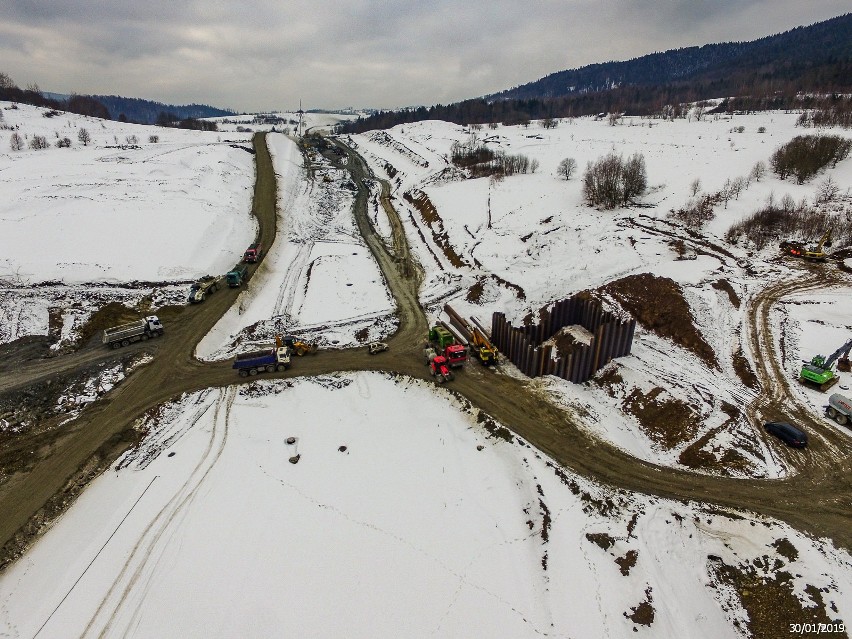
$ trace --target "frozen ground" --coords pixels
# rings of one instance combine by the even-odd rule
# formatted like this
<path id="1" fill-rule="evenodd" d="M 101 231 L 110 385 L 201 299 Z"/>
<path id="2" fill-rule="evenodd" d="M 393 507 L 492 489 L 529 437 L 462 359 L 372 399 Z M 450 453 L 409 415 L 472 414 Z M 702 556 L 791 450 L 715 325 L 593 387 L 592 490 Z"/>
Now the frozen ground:
<path id="1" fill-rule="evenodd" d="M 276 242 L 269 250 L 261 267 L 239 299 L 197 347 L 198 356 L 207 359 L 231 358 L 236 349 L 258 343 L 268 344 L 276 333 L 292 333 L 321 342 L 325 346 L 349 346 L 385 335 L 395 326 L 394 305 L 377 264 L 357 230 L 352 209 L 354 196 L 348 174 L 335 168 L 319 154 L 314 154 L 309 178 L 298 147 L 290 138 L 280 134 L 270 134 L 267 139 L 278 179 L 279 212 Z"/>
<path id="2" fill-rule="evenodd" d="M 30 552 L 0 577 L 0 633 L 11 636 L 67 637 L 71 636 L 188 637 L 342 636 L 632 637 L 637 636 L 741 637 L 748 618 L 734 586 L 722 576 L 724 566 L 784 581 L 794 602 L 842 618 L 852 606 L 852 573 L 849 555 L 778 524 L 605 489 L 560 471 L 524 442 L 489 436 L 474 412 L 434 387 L 402 378 L 360 373 L 293 381 L 282 380 L 200 392 L 165 407 L 143 425 L 148 432 L 141 446 L 95 482 Z"/>

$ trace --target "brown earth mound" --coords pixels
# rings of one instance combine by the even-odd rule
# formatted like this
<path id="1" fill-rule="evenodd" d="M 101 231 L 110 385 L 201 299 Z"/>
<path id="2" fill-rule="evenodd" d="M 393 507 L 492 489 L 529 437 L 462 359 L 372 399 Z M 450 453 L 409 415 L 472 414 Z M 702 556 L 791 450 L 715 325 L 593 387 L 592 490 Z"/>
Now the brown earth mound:
<path id="1" fill-rule="evenodd" d="M 717 358 L 713 350 L 705 340 L 696 326 L 688 304 L 685 299 L 681 287 L 671 279 L 645 273 L 622 278 L 601 287 L 599 291 L 612 297 L 645 328 L 691 351 L 711 367 L 718 368 Z"/>

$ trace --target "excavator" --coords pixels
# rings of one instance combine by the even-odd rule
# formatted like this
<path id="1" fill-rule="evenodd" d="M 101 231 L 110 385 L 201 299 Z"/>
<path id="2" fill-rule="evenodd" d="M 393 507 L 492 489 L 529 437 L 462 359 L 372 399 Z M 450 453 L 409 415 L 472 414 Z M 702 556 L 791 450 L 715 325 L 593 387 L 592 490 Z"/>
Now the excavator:
<path id="1" fill-rule="evenodd" d="M 802 242 L 792 241 L 785 241 L 780 244 L 780 249 L 789 255 L 796 257 L 800 257 L 809 261 L 820 262 L 825 262 L 828 256 L 824 251 L 824 247 L 831 247 L 831 231 L 830 229 L 825 232 L 816 245 L 807 248 Z"/>
<path id="2" fill-rule="evenodd" d="M 850 371 L 852 364 L 849 359 L 849 355 L 852 350 L 852 338 L 827 358 L 817 355 L 803 365 L 800 374 L 800 382 L 817 386 L 820 391 L 824 392 L 836 384 L 840 379 L 833 369 L 835 362 L 839 371 Z"/>
<path id="3" fill-rule="evenodd" d="M 314 354 L 317 352 L 318 348 L 317 344 L 305 342 L 294 336 L 286 336 L 276 335 L 276 347 L 287 346 L 292 354 L 299 356 L 302 356 L 306 354 Z"/>

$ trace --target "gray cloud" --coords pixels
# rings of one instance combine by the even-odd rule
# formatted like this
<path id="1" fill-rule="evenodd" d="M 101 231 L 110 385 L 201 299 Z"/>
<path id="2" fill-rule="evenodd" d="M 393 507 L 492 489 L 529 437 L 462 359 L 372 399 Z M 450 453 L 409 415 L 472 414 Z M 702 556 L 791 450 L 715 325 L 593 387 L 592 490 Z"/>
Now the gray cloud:
<path id="1" fill-rule="evenodd" d="M 505 89 L 559 70 L 607 60 L 625 59 L 671 48 L 732 40 L 748 40 L 848 12 L 848 0 L 679 0 L 535 0 L 524 3 L 507 0 L 433 0 L 349 0 L 346 4 L 324 0 L 242 0 L 150 0 L 146 2 L 87 0 L 13 0 L 0 5 L 0 68 L 21 84 L 36 82 L 44 89 L 61 92 L 112 93 L 177 103 L 202 102 L 248 110 L 294 107 L 301 97 L 305 105 L 326 107 L 357 106 L 389 107 L 453 101 Z"/>

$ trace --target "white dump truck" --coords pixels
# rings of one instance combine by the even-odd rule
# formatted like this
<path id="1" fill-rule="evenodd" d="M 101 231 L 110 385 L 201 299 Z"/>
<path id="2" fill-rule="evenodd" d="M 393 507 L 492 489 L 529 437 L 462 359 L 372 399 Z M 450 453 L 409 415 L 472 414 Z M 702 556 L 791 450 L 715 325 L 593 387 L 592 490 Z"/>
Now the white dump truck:
<path id="1" fill-rule="evenodd" d="M 110 328 L 104 330 L 102 340 L 104 344 L 108 344 L 113 348 L 117 348 L 131 344 L 130 343 L 163 335 L 164 329 L 162 324 L 157 316 L 152 315 L 133 322 Z"/>
<path id="2" fill-rule="evenodd" d="M 208 295 L 217 291 L 223 281 L 223 276 L 210 276 L 208 275 L 193 283 L 189 290 L 188 299 L 189 303 L 200 303 L 204 301 Z"/>

